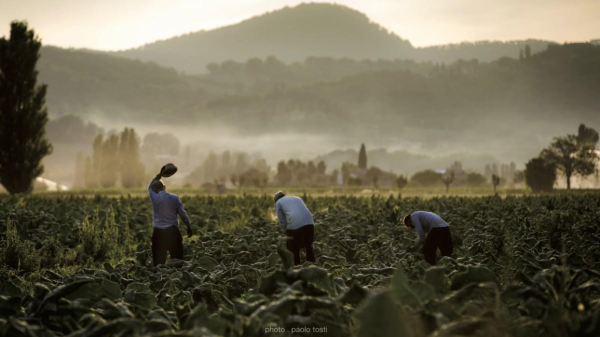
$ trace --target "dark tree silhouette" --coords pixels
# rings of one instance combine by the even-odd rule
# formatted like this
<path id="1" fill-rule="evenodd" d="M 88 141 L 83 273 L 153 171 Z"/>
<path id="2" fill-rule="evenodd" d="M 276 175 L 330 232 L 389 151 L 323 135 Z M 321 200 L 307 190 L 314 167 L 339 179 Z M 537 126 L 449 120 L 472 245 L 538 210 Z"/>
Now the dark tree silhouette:
<path id="1" fill-rule="evenodd" d="M 497 187 L 500 183 L 501 180 L 500 177 L 494 174 L 493 176 L 492 174 L 492 183 L 494 191 L 494 193 L 497 193 Z"/>
<path id="2" fill-rule="evenodd" d="M 326 165 L 324 161 L 320 161 L 317 166 L 317 172 L 320 174 L 325 174 L 326 172 Z"/>
<path id="3" fill-rule="evenodd" d="M 525 183 L 535 192 L 551 192 L 556 179 L 556 168 L 553 163 L 547 161 L 543 158 L 538 157 L 532 159 L 526 164 L 526 168 L 524 172 Z"/>
<path id="4" fill-rule="evenodd" d="M 292 178 L 292 173 L 285 161 L 280 161 L 278 164 L 276 178 L 277 182 L 281 185 L 286 185 L 290 183 L 293 177 Z"/>
<path id="5" fill-rule="evenodd" d="M 486 178 L 485 176 L 475 172 L 473 172 L 468 174 L 466 178 L 466 182 L 468 186 L 477 187 L 481 186 L 486 183 Z"/>
<path id="6" fill-rule="evenodd" d="M 145 168 L 140 159 L 140 150 L 139 139 L 133 128 L 125 128 L 120 136 L 119 151 L 120 161 L 121 167 L 120 171 L 121 175 L 121 183 L 123 187 L 128 188 L 139 187 L 143 185 L 144 179 Z"/>
<path id="7" fill-rule="evenodd" d="M 368 170 L 367 174 L 367 178 L 373 185 L 373 187 L 378 188 L 378 183 L 382 173 L 381 169 L 380 169 L 376 167 L 372 167 Z"/>
<path id="8" fill-rule="evenodd" d="M 367 167 L 367 158 L 366 149 L 364 143 L 360 145 L 361 146 L 359 154 L 358 163 L 358 168 L 362 169 L 366 169 Z"/>
<path id="9" fill-rule="evenodd" d="M 424 187 L 429 187 L 437 185 L 441 182 L 442 178 L 442 174 L 429 169 L 422 171 L 417 172 L 410 178 L 411 185 L 414 185 Z"/>
<path id="10" fill-rule="evenodd" d="M 578 129 L 577 142 L 581 145 L 591 145 L 595 147 L 599 140 L 599 135 L 597 131 L 595 129 L 586 127 L 584 124 L 581 124 Z"/>
<path id="11" fill-rule="evenodd" d="M 396 180 L 396 185 L 399 190 L 402 190 L 408 183 L 408 179 L 403 175 L 399 175 Z"/>
<path id="12" fill-rule="evenodd" d="M 454 182 L 455 176 L 455 175 L 454 171 L 450 171 L 450 173 L 448 174 L 444 174 L 441 179 L 442 179 L 442 181 L 446 187 L 446 192 L 448 195 L 450 185 Z"/>
<path id="13" fill-rule="evenodd" d="M 105 139 L 100 150 L 101 153 L 102 163 L 99 174 L 99 179 L 101 187 L 106 188 L 114 187 L 118 179 L 120 169 L 119 150 L 119 136 L 116 134 L 112 134 Z"/>
<path id="14" fill-rule="evenodd" d="M 585 127 L 585 125 L 581 125 L 579 129 L 579 135 L 569 135 L 562 137 L 555 137 L 549 148 L 542 151 L 541 156 L 546 160 L 555 165 L 555 167 L 565 175 L 567 184 L 567 189 L 571 189 L 571 177 L 574 175 L 587 176 L 593 174 L 596 170 L 596 164 L 598 160 L 598 156 L 595 151 L 595 146 L 598 138 L 598 134 L 594 129 Z"/>
<path id="15" fill-rule="evenodd" d="M 13 21 L 11 25 L 10 39 L 0 38 L 0 182 L 11 194 L 18 193 L 29 193 L 33 188 L 33 181 L 45 171 L 41 162 L 44 157 L 51 153 L 52 147 L 45 135 L 45 126 L 48 121 L 47 110 L 45 106 L 46 85 L 37 85 L 37 74 L 36 65 L 40 55 L 41 42 L 33 30 L 29 30 L 26 22 Z"/>

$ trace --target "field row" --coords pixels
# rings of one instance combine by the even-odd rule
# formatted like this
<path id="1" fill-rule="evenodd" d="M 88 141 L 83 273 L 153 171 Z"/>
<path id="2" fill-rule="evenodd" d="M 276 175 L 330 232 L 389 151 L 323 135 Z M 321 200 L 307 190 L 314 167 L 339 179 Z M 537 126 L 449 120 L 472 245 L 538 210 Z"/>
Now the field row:
<path id="1" fill-rule="evenodd" d="M 148 197 L 116 197 L 40 196 L 0 198 L 1 267 L 0 336 L 106 336 L 110 335 L 195 336 L 507 336 L 600 336 L 600 263 L 600 194 L 583 193 L 541 196 L 411 198 L 336 196 L 305 196 L 306 205 L 313 211 L 316 225 L 315 250 L 318 264 L 295 269 L 273 218 L 273 204 L 270 196 L 186 196 L 182 198 L 197 235 L 184 241 L 185 261 L 171 260 L 164 265 L 152 268 L 150 251 L 151 209 Z M 456 252 L 433 268 L 424 262 L 421 252 L 406 252 L 417 236 L 399 223 L 402 215 L 419 209 L 439 213 L 451 226 Z"/>

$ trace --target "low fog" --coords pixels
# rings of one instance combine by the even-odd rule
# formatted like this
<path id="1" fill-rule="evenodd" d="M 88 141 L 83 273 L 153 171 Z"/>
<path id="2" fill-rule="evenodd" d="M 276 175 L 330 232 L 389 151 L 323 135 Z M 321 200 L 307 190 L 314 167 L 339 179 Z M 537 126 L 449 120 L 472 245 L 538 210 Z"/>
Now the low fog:
<path id="1" fill-rule="evenodd" d="M 275 175 L 278 161 L 293 159 L 304 161 L 324 161 L 329 173 L 340 168 L 344 162 L 356 162 L 360 146 L 364 142 L 370 160 L 368 165 L 378 167 L 386 171 L 409 176 L 418 171 L 427 169 L 444 170 L 458 160 L 467 171 L 484 173 L 485 164 L 498 164 L 514 162 L 518 169 L 522 169 L 525 160 L 538 154 L 538 149 L 518 149 L 511 153 L 508 142 L 498 142 L 492 145 L 474 142 L 469 146 L 469 135 L 465 135 L 464 140 L 459 143 L 444 142 L 444 136 L 452 132 L 442 130 L 438 132 L 422 131 L 429 139 L 421 143 L 406 139 L 400 130 L 397 135 L 364 134 L 360 135 L 336 135 L 301 133 L 272 131 L 261 136 L 226 127 L 215 127 L 207 128 L 200 125 L 184 125 L 178 126 L 159 124 L 111 123 L 99 116 L 90 116 L 91 123 L 79 117 L 69 115 L 60 117 L 53 117 L 49 123 L 48 135 L 54 146 L 54 152 L 44 160 L 46 171 L 44 177 L 69 187 L 73 186 L 77 155 L 93 157 L 93 139 L 98 134 L 119 134 L 125 127 L 134 128 L 140 144 L 142 162 L 149 178 L 165 162 L 174 162 L 180 167 L 180 174 L 171 182 L 180 186 L 185 184 L 185 176 L 201 165 L 211 152 L 218 155 L 228 151 L 232 153 L 245 152 L 251 160 L 264 159 L 270 167 L 271 174 Z M 150 133 L 177 139 L 178 147 L 164 150 L 157 149 L 153 156 L 148 155 L 149 147 L 156 146 L 148 143 L 147 137 Z"/>

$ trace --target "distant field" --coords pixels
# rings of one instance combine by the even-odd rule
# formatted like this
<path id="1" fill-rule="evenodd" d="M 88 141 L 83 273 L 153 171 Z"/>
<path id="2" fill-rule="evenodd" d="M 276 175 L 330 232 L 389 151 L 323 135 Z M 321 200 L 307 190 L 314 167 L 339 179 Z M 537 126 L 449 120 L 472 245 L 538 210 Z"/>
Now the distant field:
<path id="1" fill-rule="evenodd" d="M 397 196 L 399 191 L 403 197 L 425 197 L 423 198 L 446 196 L 479 196 L 494 195 L 493 187 L 482 187 L 478 188 L 466 187 L 461 187 L 451 188 L 448 194 L 444 187 L 426 188 L 406 188 L 401 191 L 397 189 L 387 189 L 389 188 L 376 189 L 364 187 L 309 187 L 305 188 L 297 187 L 265 187 L 263 188 L 254 188 L 228 189 L 224 195 L 260 195 L 264 194 L 271 195 L 280 190 L 284 191 L 288 194 L 299 195 L 305 194 L 315 196 L 337 196 L 342 195 L 363 196 L 380 195 L 387 196 L 392 195 Z M 105 196 L 138 195 L 145 195 L 147 192 L 146 188 L 130 189 L 110 188 L 112 189 L 76 190 L 61 192 L 47 192 L 45 191 L 35 192 L 36 195 L 47 195 L 51 196 L 62 195 L 101 195 Z M 166 189 L 170 192 L 179 195 L 219 195 L 216 190 L 203 188 L 180 188 Z M 520 188 L 499 188 L 497 193 L 501 196 L 514 195 L 524 195 L 533 193 L 528 189 Z M 561 189 L 553 193 L 561 193 Z"/>

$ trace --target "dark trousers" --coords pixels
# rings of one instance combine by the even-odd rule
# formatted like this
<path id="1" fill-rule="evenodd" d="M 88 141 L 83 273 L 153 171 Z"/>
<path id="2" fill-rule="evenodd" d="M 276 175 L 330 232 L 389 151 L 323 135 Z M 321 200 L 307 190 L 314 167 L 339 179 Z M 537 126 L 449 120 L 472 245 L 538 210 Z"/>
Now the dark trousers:
<path id="1" fill-rule="evenodd" d="M 307 257 L 307 261 L 311 262 L 315 262 L 314 252 L 312 246 L 314 239 L 314 224 L 303 226 L 295 230 L 287 230 L 286 233 L 288 237 L 287 246 L 288 250 L 291 251 L 294 257 L 294 265 L 301 265 L 300 256 L 300 251 L 303 247 L 305 249 Z"/>
<path id="2" fill-rule="evenodd" d="M 431 265 L 436 265 L 436 253 L 438 248 L 440 249 L 442 256 L 450 256 L 453 251 L 453 244 L 451 235 L 449 227 L 443 227 L 441 228 L 432 228 L 427 235 L 424 244 L 423 248 L 423 252 L 426 261 Z"/>
<path id="3" fill-rule="evenodd" d="M 154 266 L 161 264 L 165 264 L 167 256 L 167 252 L 169 252 L 171 258 L 175 258 L 183 260 L 183 250 L 182 237 L 180 232 L 178 226 L 171 226 L 165 229 L 154 228 L 152 239 L 152 248 L 153 262 Z"/>

